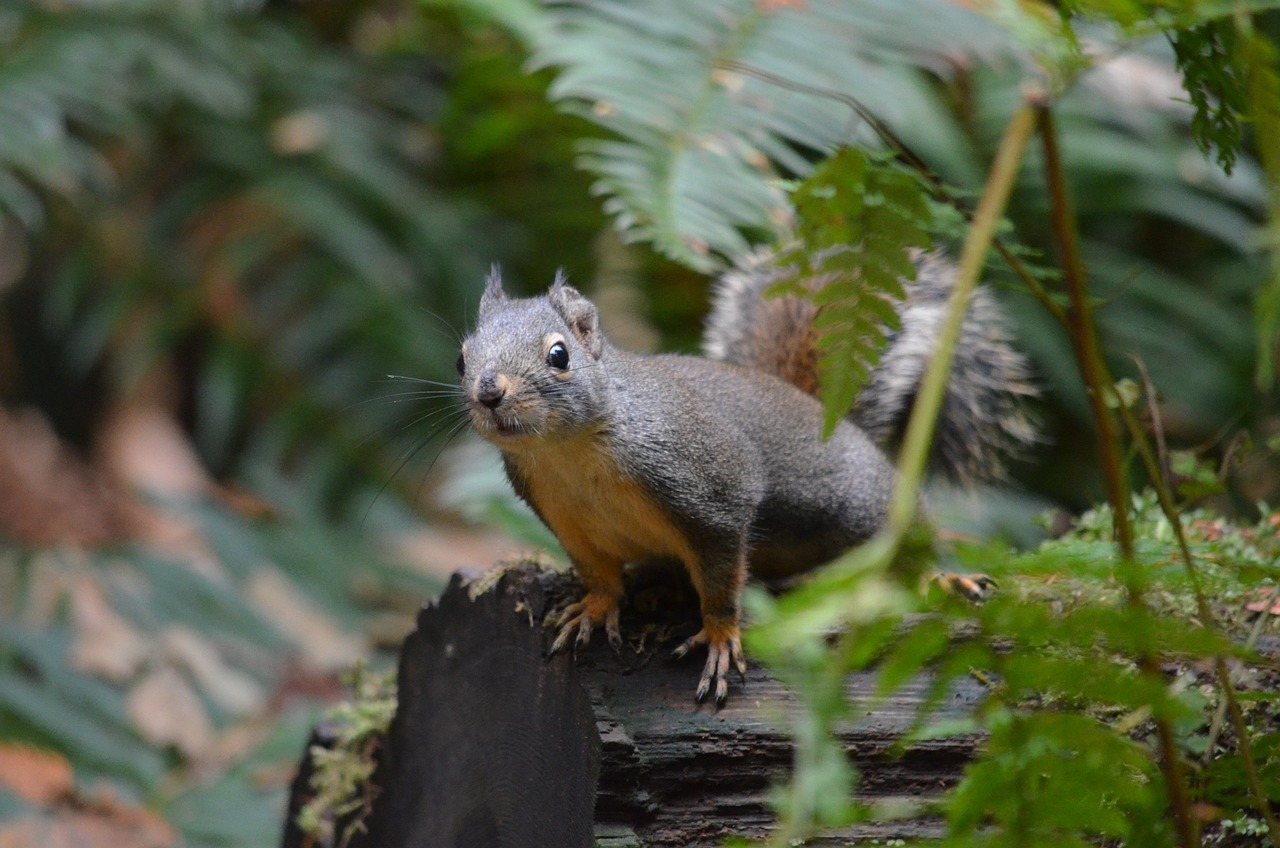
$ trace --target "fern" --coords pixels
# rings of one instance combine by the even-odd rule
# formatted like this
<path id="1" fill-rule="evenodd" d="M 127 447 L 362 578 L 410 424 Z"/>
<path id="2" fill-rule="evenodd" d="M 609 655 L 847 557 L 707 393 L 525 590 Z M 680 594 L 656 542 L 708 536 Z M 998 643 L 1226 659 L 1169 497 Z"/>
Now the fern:
<path id="1" fill-rule="evenodd" d="M 1169 36 L 1185 86 L 1195 111 L 1191 127 L 1197 145 L 1205 155 L 1213 154 L 1226 173 L 1230 173 L 1241 151 L 1243 140 L 1243 121 L 1247 120 L 1248 108 L 1234 27 L 1228 22 L 1216 20 L 1198 26 L 1171 32 Z"/>
<path id="2" fill-rule="evenodd" d="M 895 304 L 904 298 L 903 282 L 916 278 L 911 250 L 929 245 L 930 208 L 925 190 L 916 175 L 893 164 L 891 157 L 870 155 L 848 147 L 824 162 L 792 195 L 798 221 L 796 243 L 781 254 L 780 263 L 805 270 L 801 276 L 781 285 L 780 290 L 811 299 L 819 309 L 814 323 L 819 332 L 819 386 L 824 408 L 824 437 L 829 436 L 851 408 L 877 361 L 890 333 L 901 327 Z M 806 280 L 822 280 L 821 285 L 811 289 Z"/>
<path id="3" fill-rule="evenodd" d="M 552 6 L 553 25 L 536 50 L 535 62 L 558 70 L 549 94 L 565 109 L 594 122 L 609 137 L 584 143 L 581 163 L 597 177 L 595 188 L 624 234 L 701 271 L 714 271 L 749 244 L 787 238 L 796 219 L 778 178 L 806 177 L 823 155 L 844 145 L 877 150 L 883 143 L 872 122 L 962 198 L 972 193 L 1026 84 L 1043 85 L 1043 65 L 1055 69 L 1056 114 L 1066 141 L 1063 152 L 1081 222 L 1085 263 L 1094 271 L 1096 292 L 1110 304 L 1097 317 L 1117 372 L 1133 376 L 1133 355 L 1145 362 L 1191 438 L 1205 440 L 1248 413 L 1258 341 L 1240 328 L 1260 325 L 1248 308 L 1258 277 L 1253 232 L 1268 206 L 1266 180 L 1254 156 L 1246 150 L 1228 176 L 1203 159 L 1188 128 L 1192 119 L 1163 26 L 1192 12 L 1141 6 L 1130 31 L 1113 23 L 1087 24 L 1088 53 L 1079 48 L 1078 19 L 1039 15 L 1034 8 L 1000 6 L 987 18 L 954 4 L 908 5 L 895 12 L 874 4 L 782 4 L 577 1 Z M 1064 422 L 1047 451 L 1053 463 L 1071 464 L 1084 445 L 1072 434 L 1084 432 L 1087 401 L 1075 378 L 1068 341 L 1053 319 L 1027 298 L 1003 297 L 1044 385 L 1050 415 Z M 1045 196 L 1036 165 L 1028 165 L 1012 200 L 1002 240 L 1045 252 L 1050 247 Z M 1068 474 L 1051 496 L 1083 507 L 1082 490 Z M 1166 241 L 1148 237 L 1172 229 L 1177 235 Z M 953 62 L 935 52 L 944 43 Z"/>
<path id="4" fill-rule="evenodd" d="M 582 163 L 599 178 L 596 188 L 627 237 L 652 242 L 660 251 L 697 269 L 712 270 L 753 242 L 784 234 L 791 213 L 776 177 L 809 174 L 813 151 L 828 152 L 848 144 L 878 145 L 868 116 L 912 137 L 913 144 L 946 172 L 972 175 L 958 128 L 935 118 L 943 106 L 927 72 L 949 75 L 954 57 L 993 57 L 1007 53 L 1008 39 L 989 21 L 956 5 L 913 1 L 890 12 L 878 6 L 823 0 L 797 5 L 728 0 L 691 4 L 670 0 L 599 0 L 555 6 L 552 33 L 537 50 L 536 63 L 561 69 L 549 93 L 564 106 L 611 131 L 617 139 L 584 143 Z"/>
<path id="5" fill-rule="evenodd" d="M 1198 2 L 1165 3 L 1106 0 L 1074 0 L 1067 8 L 1117 25 L 1128 31 L 1158 31 L 1165 34 L 1172 44 L 1194 112 L 1191 124 L 1192 136 L 1203 153 L 1215 152 L 1218 163 L 1230 174 L 1243 150 L 1245 123 L 1252 124 L 1255 145 L 1264 170 L 1273 228 L 1280 205 L 1280 96 L 1280 71 L 1273 42 L 1254 29 L 1251 13 L 1275 9 L 1276 4 L 1270 0 L 1238 3 Z M 1271 277 L 1259 288 L 1254 313 L 1258 339 L 1255 374 L 1258 387 L 1269 390 L 1274 382 L 1274 360 L 1280 335 L 1280 245 L 1274 235 L 1267 240 L 1272 259 Z"/>

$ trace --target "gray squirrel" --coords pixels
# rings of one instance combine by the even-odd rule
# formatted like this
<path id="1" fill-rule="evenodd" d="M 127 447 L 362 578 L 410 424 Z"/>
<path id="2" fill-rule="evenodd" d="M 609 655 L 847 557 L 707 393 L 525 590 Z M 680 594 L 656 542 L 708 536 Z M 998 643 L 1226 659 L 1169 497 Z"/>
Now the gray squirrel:
<path id="1" fill-rule="evenodd" d="M 705 356 L 635 354 L 616 348 L 601 333 L 596 307 L 558 275 L 546 295 L 521 300 L 506 296 L 496 266 L 487 281 L 476 328 L 464 342 L 457 366 L 472 427 L 500 450 L 512 488 L 559 539 L 586 588 L 585 597 L 560 612 L 552 653 L 586 642 L 600 625 L 615 648 L 621 645 L 619 619 L 625 564 L 671 558 L 683 563 L 701 602 L 702 629 L 675 649 L 677 657 L 704 645 L 708 652 L 695 697 L 726 700 L 730 667 L 746 673 L 739 632 L 740 596 L 748 573 L 765 580 L 792 576 L 822 565 L 872 536 L 883 526 L 896 474 L 883 450 L 901 430 L 929 356 L 956 271 L 936 253 L 915 256 L 918 274 L 899 310 L 902 321 L 850 416 L 824 441 L 817 389 L 814 307 L 803 297 L 764 297 L 772 283 L 794 272 L 763 252 L 750 255 L 719 281 L 705 337 Z M 970 305 L 937 431 L 937 464 L 963 480 L 1000 475 L 1000 454 L 1020 452 L 1035 440 L 1035 429 L 1021 408 L 1021 399 L 1034 393 L 1025 359 L 1009 344 L 995 300 L 980 288 Z"/>

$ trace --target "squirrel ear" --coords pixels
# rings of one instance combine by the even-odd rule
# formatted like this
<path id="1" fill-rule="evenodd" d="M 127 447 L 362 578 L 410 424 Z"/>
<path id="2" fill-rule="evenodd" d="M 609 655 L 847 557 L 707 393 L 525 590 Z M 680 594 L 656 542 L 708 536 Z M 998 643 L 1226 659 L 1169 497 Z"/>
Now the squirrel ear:
<path id="1" fill-rule="evenodd" d="M 603 346 L 603 339 L 599 330 L 598 312 L 595 306 L 573 287 L 567 284 L 563 268 L 557 272 L 554 282 L 548 293 L 548 299 L 564 319 L 579 342 L 593 358 L 600 358 Z"/>
<path id="2" fill-rule="evenodd" d="M 500 267 L 497 263 L 493 263 L 486 281 L 486 286 L 479 305 L 479 312 L 481 316 L 507 301 L 507 297 L 502 287 Z"/>

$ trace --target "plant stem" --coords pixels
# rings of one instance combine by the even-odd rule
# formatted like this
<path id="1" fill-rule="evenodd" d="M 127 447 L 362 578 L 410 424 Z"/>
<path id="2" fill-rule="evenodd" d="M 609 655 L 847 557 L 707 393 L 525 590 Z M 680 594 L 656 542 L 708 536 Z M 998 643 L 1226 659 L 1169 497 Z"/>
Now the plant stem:
<path id="1" fill-rule="evenodd" d="M 1129 491 L 1121 460 L 1118 426 L 1107 406 L 1107 397 L 1113 394 L 1113 382 L 1103 357 L 1086 289 L 1086 278 L 1052 114 L 1048 106 L 1042 104 L 1036 108 L 1036 121 L 1042 143 L 1050 201 L 1051 224 L 1058 246 L 1071 305 L 1069 312 L 1071 339 L 1086 387 L 1098 434 L 1098 447 L 1113 511 L 1114 533 L 1122 560 L 1129 565 L 1134 563 L 1132 526 L 1129 517 Z M 1154 719 L 1160 751 L 1160 763 L 1165 776 L 1180 843 L 1185 848 L 1192 848 L 1199 843 L 1181 762 L 1169 720 L 1157 713 Z M 1126 585 L 1129 608 L 1137 614 L 1146 614 L 1141 585 L 1129 567 Z M 1154 679 L 1162 678 L 1157 657 L 1144 646 L 1137 659 L 1142 673 Z"/>
<path id="2" fill-rule="evenodd" d="M 1196 604 L 1198 615 L 1205 629 L 1213 629 L 1212 611 L 1204 594 L 1180 517 L 1156 456 L 1132 411 L 1123 405 L 1119 405 L 1121 414 L 1133 441 L 1148 471 L 1160 505 L 1175 534 Z M 1245 777 L 1255 804 L 1268 826 L 1270 840 L 1276 848 L 1280 848 L 1280 827 L 1260 780 L 1239 701 L 1224 656 L 1219 652 L 1213 657 L 1216 674 L 1221 686 L 1225 705 L 1230 714 Z M 1251 647 L 1279 591 L 1269 599 L 1246 646 Z M 1206 756 L 1212 753 L 1212 742 L 1217 732 L 1211 732 L 1211 744 Z"/>
<path id="3" fill-rule="evenodd" d="M 1005 131 L 962 249 L 956 280 L 948 302 L 946 315 L 937 340 L 937 347 L 922 381 L 907 427 L 899 459 L 899 476 L 888 513 L 888 531 L 900 540 L 909 528 L 916 512 L 919 488 L 923 478 L 929 450 L 968 303 L 1007 203 L 1035 123 L 1033 106 L 1025 105 L 1013 117 Z"/>
<path id="4" fill-rule="evenodd" d="M 1046 174 L 1050 197 L 1050 213 L 1054 236 L 1058 245 L 1071 304 L 1068 315 L 1071 340 L 1086 388 L 1097 432 L 1098 447 L 1113 513 L 1115 536 L 1123 559 L 1133 559 L 1132 527 L 1128 517 L 1129 492 L 1120 457 L 1118 426 L 1107 408 L 1107 397 L 1112 394 L 1112 382 L 1103 356 L 1086 290 L 1086 280 L 1073 211 L 1067 190 L 1052 115 L 1046 106 L 1038 110 L 1037 117 L 1045 158 Z"/>

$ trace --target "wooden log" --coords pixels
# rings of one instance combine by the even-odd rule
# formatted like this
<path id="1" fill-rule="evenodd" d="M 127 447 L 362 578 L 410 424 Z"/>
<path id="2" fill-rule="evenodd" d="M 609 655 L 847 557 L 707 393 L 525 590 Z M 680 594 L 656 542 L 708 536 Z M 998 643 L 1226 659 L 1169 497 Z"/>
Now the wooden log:
<path id="1" fill-rule="evenodd" d="M 729 834 L 763 837 L 773 823 L 768 797 L 791 766 L 793 747 L 787 728 L 798 707 L 794 695 L 754 663 L 743 686 L 734 685 L 724 708 L 696 704 L 692 696 L 702 659 L 669 660 L 670 649 L 698 628 L 693 591 L 669 572 L 647 573 L 632 580 L 623 619 L 626 646 L 619 657 L 600 638 L 576 657 L 544 658 L 547 636 L 539 625 L 546 611 L 578 592 L 572 577 L 526 565 L 509 571 L 477 597 L 456 577 L 438 603 L 425 608 L 400 657 L 400 707 L 383 746 L 373 781 L 379 790 L 357 846 L 388 848 L 431 846 L 547 848 L 599 845 L 653 848 L 718 844 Z M 913 723 L 930 681 L 914 680 L 883 704 L 874 699 L 874 673 L 850 675 L 847 696 L 862 708 L 858 719 L 839 734 L 860 775 L 859 798 L 887 805 L 929 801 L 956 781 L 980 740 L 974 735 L 918 743 L 896 757 L 891 750 Z M 853 838 L 915 838 L 941 834 L 938 819 L 863 824 L 814 844 L 843 844 Z M 964 715 L 985 694 L 977 681 L 961 681 L 952 688 L 935 718 Z M 307 844 L 286 826 L 285 848 Z M 290 809 L 300 805 L 297 783 Z"/>

